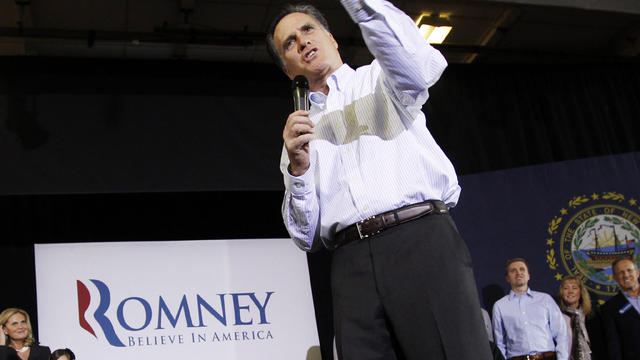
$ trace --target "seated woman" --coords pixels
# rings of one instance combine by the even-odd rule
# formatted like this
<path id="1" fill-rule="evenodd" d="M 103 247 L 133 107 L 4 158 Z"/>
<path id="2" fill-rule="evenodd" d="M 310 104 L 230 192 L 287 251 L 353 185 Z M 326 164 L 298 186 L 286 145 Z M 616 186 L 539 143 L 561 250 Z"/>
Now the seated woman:
<path id="1" fill-rule="evenodd" d="M 27 312 L 23 310 L 15 308 L 9 308 L 0 313 L 0 331 L 2 331 L 0 337 L 0 360 L 8 359 L 33 360 L 48 360 L 51 353 L 49 347 L 38 345 L 33 336 L 32 328 L 29 316 Z"/>
<path id="2" fill-rule="evenodd" d="M 54 351 L 51 355 L 49 360 L 75 360 L 75 355 L 70 349 L 66 348 L 64 349 L 58 349 Z"/>

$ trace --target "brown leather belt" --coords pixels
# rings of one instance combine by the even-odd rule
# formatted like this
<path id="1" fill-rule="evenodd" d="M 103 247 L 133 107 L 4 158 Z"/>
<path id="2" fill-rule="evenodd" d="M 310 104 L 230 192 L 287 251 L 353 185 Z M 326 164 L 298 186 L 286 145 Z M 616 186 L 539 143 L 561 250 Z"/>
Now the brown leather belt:
<path id="1" fill-rule="evenodd" d="M 526 355 L 518 356 L 509 358 L 508 360 L 537 360 L 555 356 L 556 354 L 555 352 L 549 351 L 550 352 L 537 353 L 539 354 Z"/>
<path id="2" fill-rule="evenodd" d="M 410 205 L 394 210 L 376 215 L 363 220 L 349 226 L 336 233 L 333 241 L 327 241 L 325 245 L 330 251 L 353 241 L 366 238 L 381 232 L 387 229 L 401 224 L 430 214 L 446 214 L 449 212 L 447 207 L 442 201 L 436 200 L 426 200 L 428 201 Z"/>

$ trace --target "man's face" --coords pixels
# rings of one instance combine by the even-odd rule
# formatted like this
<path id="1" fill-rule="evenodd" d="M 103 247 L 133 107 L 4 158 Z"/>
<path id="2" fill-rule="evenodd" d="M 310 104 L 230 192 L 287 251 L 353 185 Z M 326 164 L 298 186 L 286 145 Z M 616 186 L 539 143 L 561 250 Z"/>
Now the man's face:
<path id="1" fill-rule="evenodd" d="M 629 292 L 637 290 L 639 285 L 638 278 L 640 274 L 636 267 L 635 263 L 629 260 L 625 259 L 617 263 L 613 270 L 615 279 L 618 283 L 621 289 L 626 292 Z"/>
<path id="2" fill-rule="evenodd" d="M 312 82 L 327 76 L 341 66 L 342 62 L 338 50 L 338 45 L 332 35 L 328 32 L 312 17 L 303 13 L 291 13 L 282 18 L 274 30 L 274 42 L 280 56 L 284 63 L 284 71 L 291 80 L 298 75 L 305 75 Z"/>
<path id="3" fill-rule="evenodd" d="M 529 274 L 528 269 L 525 263 L 521 261 L 517 261 L 512 263 L 508 266 L 507 270 L 506 281 L 510 284 L 512 288 L 522 287 L 527 285 L 530 278 Z"/>

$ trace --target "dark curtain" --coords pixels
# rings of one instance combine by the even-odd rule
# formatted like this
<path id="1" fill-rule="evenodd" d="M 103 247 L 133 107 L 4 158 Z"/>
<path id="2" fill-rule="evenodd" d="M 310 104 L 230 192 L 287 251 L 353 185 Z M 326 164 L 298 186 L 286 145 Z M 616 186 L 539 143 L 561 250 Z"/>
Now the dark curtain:
<path id="1" fill-rule="evenodd" d="M 640 116 L 640 67 L 634 64 L 610 65 L 551 66 L 515 65 L 470 66 L 455 66 L 448 69 L 432 91 L 432 96 L 424 108 L 428 119 L 428 125 L 460 174 L 467 174 L 558 161 L 635 151 L 639 150 Z"/>

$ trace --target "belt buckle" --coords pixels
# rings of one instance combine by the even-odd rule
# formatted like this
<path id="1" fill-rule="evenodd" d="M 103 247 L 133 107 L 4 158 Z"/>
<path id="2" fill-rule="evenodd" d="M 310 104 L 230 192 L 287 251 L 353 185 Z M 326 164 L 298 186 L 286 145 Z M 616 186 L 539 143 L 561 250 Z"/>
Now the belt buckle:
<path id="1" fill-rule="evenodd" d="M 358 233 L 360 239 L 364 239 L 376 234 L 380 232 L 380 230 L 377 231 L 372 233 L 364 233 L 362 227 L 362 226 L 365 222 L 370 220 L 376 218 L 376 215 L 374 215 L 355 223 Z"/>

